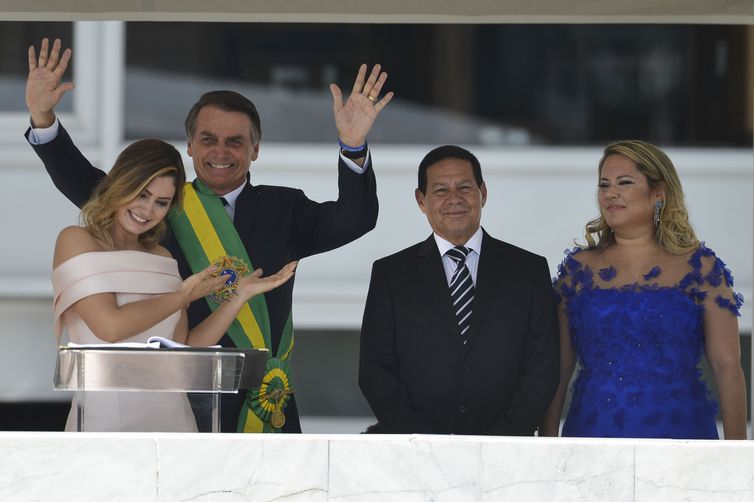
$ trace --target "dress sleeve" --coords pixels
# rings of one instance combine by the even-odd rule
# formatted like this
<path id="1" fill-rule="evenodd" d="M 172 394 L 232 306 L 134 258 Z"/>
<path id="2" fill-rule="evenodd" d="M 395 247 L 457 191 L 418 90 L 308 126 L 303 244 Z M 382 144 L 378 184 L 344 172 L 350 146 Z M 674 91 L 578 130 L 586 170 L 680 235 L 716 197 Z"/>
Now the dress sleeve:
<path id="1" fill-rule="evenodd" d="M 559 307 L 566 305 L 576 292 L 577 286 L 584 278 L 585 269 L 579 260 L 574 257 L 582 251 L 579 247 L 572 250 L 567 249 L 564 251 L 565 257 L 561 264 L 558 267 L 558 272 L 557 276 L 553 281 L 553 289 L 555 300 Z"/>
<path id="2" fill-rule="evenodd" d="M 702 244 L 691 260 L 692 265 L 698 272 L 696 276 L 701 296 L 706 308 L 719 308 L 727 310 L 735 316 L 740 317 L 740 310 L 744 300 L 742 295 L 733 291 L 734 281 L 731 271 L 726 265 L 713 251 Z"/>

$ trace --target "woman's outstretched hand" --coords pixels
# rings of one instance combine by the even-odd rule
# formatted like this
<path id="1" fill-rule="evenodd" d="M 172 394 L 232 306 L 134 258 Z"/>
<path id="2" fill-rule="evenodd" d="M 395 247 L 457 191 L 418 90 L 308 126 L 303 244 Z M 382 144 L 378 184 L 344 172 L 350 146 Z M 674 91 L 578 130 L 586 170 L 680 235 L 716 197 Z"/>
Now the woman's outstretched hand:
<path id="1" fill-rule="evenodd" d="M 244 302 L 259 294 L 267 292 L 287 282 L 294 274 L 298 262 L 294 261 L 286 265 L 276 273 L 263 278 L 263 269 L 257 269 L 253 273 L 243 277 L 238 280 L 237 294 Z M 228 279 L 227 275 L 212 276 L 218 270 L 215 264 L 210 266 L 184 280 L 179 291 L 187 305 L 221 289 Z"/>
<path id="2" fill-rule="evenodd" d="M 226 281 L 227 277 L 223 275 L 216 277 L 211 276 L 218 269 L 214 264 L 199 272 L 190 276 L 184 280 L 179 290 L 185 299 L 185 304 L 187 305 L 210 294 L 220 289 Z"/>
<path id="3" fill-rule="evenodd" d="M 263 270 L 258 268 L 251 274 L 245 276 L 239 279 L 238 294 L 246 300 L 258 295 L 269 291 L 287 282 L 294 274 L 295 269 L 297 265 L 297 261 L 293 261 L 284 266 L 276 273 L 262 278 Z"/>

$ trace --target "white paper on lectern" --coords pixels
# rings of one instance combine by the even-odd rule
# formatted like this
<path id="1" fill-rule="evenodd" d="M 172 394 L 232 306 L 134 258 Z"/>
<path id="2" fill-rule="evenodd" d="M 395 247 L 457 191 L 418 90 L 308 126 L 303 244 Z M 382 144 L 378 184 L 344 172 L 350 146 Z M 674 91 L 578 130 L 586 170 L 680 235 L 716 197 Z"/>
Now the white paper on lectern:
<path id="1" fill-rule="evenodd" d="M 177 342 L 171 339 L 159 336 L 152 336 L 145 342 L 121 342 L 113 343 L 91 344 L 80 344 L 72 342 L 68 343 L 68 348 L 125 348 L 148 349 L 171 348 L 186 348 L 190 346 Z M 221 345 L 213 345 L 206 348 L 221 348 Z"/>

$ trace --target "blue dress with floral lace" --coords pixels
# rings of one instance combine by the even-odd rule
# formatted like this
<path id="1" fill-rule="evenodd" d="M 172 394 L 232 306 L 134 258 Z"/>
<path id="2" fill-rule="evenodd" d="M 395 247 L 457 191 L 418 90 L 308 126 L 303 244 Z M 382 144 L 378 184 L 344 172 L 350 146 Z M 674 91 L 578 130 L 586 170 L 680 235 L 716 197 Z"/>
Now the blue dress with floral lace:
<path id="1" fill-rule="evenodd" d="M 556 292 L 567 314 L 572 345 L 577 355 L 580 369 L 574 384 L 571 404 L 562 432 L 563 436 L 606 437 L 718 438 L 715 420 L 717 408 L 702 380 L 698 365 L 705 352 L 703 324 L 704 299 L 723 283 L 730 289 L 734 281 L 726 265 L 702 244 L 690 257 L 688 273 L 675 286 L 661 287 L 655 280 L 663 271 L 656 265 L 644 275 L 646 283 L 612 287 L 608 286 L 617 273 L 612 266 L 597 271 L 600 280 L 596 282 L 591 268 L 574 258 L 581 250 L 570 252 L 559 269 Z M 729 297 L 717 294 L 715 298 L 716 305 L 738 315 L 744 299 L 736 293 Z M 703 268 L 702 259 L 712 265 Z"/>

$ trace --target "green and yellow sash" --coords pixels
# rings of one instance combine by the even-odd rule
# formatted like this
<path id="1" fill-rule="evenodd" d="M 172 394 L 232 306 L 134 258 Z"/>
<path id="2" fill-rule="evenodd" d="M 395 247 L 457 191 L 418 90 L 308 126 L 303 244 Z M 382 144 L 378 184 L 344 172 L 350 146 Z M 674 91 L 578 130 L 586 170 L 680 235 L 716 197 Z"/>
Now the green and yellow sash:
<path id="1" fill-rule="evenodd" d="M 173 209 L 169 215 L 169 221 L 180 246 L 193 272 L 199 272 L 221 257 L 230 255 L 242 259 L 253 272 L 253 266 L 238 233 L 218 196 L 198 179 L 185 185 L 183 210 Z M 248 390 L 238 421 L 238 432 L 280 432 L 285 420 L 283 411 L 292 393 L 289 359 L 294 343 L 291 314 L 289 313 L 275 357 L 269 357 L 260 389 Z M 269 315 L 264 295 L 257 295 L 245 304 L 226 333 L 238 348 L 261 348 L 272 349 Z M 210 309 L 214 311 L 219 305 L 207 300 Z"/>

